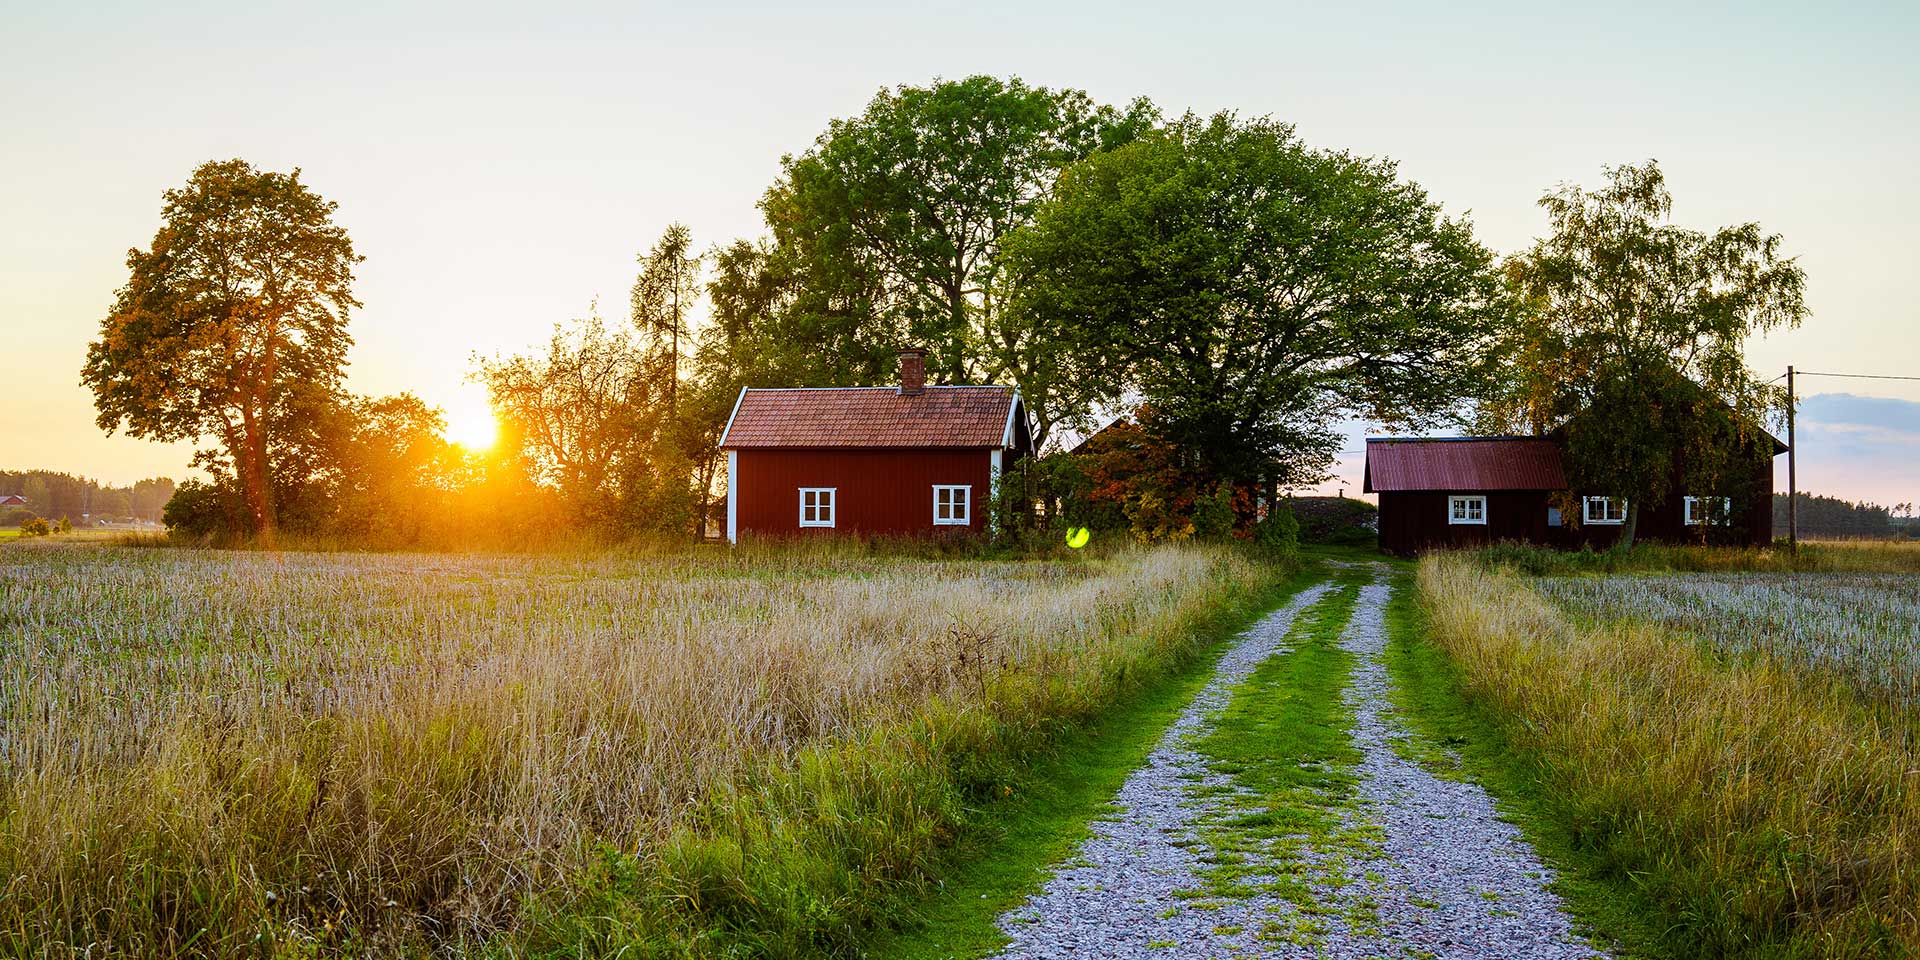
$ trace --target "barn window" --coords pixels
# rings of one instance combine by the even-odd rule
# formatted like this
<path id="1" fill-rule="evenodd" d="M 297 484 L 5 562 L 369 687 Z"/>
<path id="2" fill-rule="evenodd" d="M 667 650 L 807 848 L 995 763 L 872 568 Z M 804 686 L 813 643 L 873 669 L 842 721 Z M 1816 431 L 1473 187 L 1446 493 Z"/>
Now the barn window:
<path id="1" fill-rule="evenodd" d="M 1703 524 L 1724 525 L 1730 524 L 1731 502 L 1729 497 L 1697 497 L 1689 496 L 1683 498 L 1685 525 Z"/>
<path id="2" fill-rule="evenodd" d="M 934 501 L 934 524 L 939 525 L 968 525 L 970 521 L 971 486 L 963 485 L 935 485 L 933 489 Z"/>
<path id="3" fill-rule="evenodd" d="M 1449 524 L 1463 524 L 1482 525 L 1486 524 L 1486 496 L 1451 496 L 1449 500 Z"/>
<path id="4" fill-rule="evenodd" d="M 800 488 L 800 527 L 823 527 L 830 528 L 835 526 L 835 498 L 836 488 Z"/>
<path id="5" fill-rule="evenodd" d="M 1590 497 L 1583 498 L 1583 521 L 1590 524 L 1624 524 L 1627 510 L 1627 502 L 1624 498 L 1602 497 Z"/>

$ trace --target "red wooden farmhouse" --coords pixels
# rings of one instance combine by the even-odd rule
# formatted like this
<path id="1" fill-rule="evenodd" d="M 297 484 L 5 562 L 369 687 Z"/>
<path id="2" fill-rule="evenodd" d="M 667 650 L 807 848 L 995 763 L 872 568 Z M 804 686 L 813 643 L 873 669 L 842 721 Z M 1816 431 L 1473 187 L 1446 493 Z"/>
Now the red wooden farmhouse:
<path id="1" fill-rule="evenodd" d="M 827 534 L 916 535 L 985 531 L 992 491 L 1002 470 L 1031 451 L 1030 429 L 1019 393 L 1010 386 L 926 386 L 924 349 L 900 352 L 900 385 L 883 387 L 743 389 L 719 445 L 727 454 L 727 538 L 733 543 L 743 536 L 794 536 Z"/>

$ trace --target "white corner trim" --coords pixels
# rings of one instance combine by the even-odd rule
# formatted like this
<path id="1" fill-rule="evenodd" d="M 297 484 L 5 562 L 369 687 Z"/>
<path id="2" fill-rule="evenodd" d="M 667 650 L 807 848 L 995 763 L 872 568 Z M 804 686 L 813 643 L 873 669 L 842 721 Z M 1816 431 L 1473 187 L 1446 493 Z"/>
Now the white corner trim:
<path id="1" fill-rule="evenodd" d="M 737 543 L 737 498 L 738 476 L 738 451 L 729 450 L 726 454 L 727 458 L 727 520 L 726 535 L 729 543 Z"/>
<path id="2" fill-rule="evenodd" d="M 721 449 L 725 447 L 740 406 L 746 394 L 750 388 L 743 385 L 730 414 L 727 424 L 719 441 L 716 446 Z"/>
<path id="3" fill-rule="evenodd" d="M 989 452 L 989 527 L 992 528 L 996 522 L 997 513 L 995 506 L 998 502 L 998 490 L 1003 468 L 1003 449 L 994 449 Z"/>
<path id="4" fill-rule="evenodd" d="M 1013 431 L 1015 414 L 1023 410 L 1023 402 L 1017 387 L 1013 392 L 1005 425 L 1003 429 L 1003 436 L 1001 444 L 1002 449 L 1010 447 L 1014 437 Z"/>

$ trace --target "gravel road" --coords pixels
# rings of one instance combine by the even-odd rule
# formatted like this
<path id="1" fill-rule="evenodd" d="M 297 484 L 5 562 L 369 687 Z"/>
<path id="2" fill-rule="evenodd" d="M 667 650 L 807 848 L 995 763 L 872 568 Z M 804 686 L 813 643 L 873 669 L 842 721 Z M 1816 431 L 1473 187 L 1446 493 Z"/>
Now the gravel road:
<path id="1" fill-rule="evenodd" d="M 1356 664 L 1343 697 L 1354 718 L 1349 737 L 1362 759 L 1347 772 L 1356 779 L 1349 796 L 1326 804 L 1342 828 L 1303 843 L 1253 843 L 1253 872 L 1241 896 L 1205 896 L 1208 842 L 1235 822 L 1235 788 L 1196 744 L 1259 663 L 1287 649 L 1287 636 L 1301 612 L 1330 594 L 1328 584 L 1307 590 L 1243 635 L 1220 663 L 1215 675 L 1114 798 L 1115 813 L 1095 823 L 1076 857 L 1058 866 L 1042 890 L 998 921 L 1010 939 L 1005 958 L 1191 958 L 1265 957 L 1604 958 L 1577 934 L 1549 885 L 1552 875 L 1513 825 L 1500 819 L 1487 792 L 1475 783 L 1437 777 L 1395 747 L 1409 736 L 1392 712 L 1389 677 L 1379 658 L 1385 642 L 1384 609 L 1390 594 L 1382 570 L 1362 588 L 1340 642 Z M 1311 892 L 1307 903 L 1259 881 L 1279 877 L 1303 878 Z"/>

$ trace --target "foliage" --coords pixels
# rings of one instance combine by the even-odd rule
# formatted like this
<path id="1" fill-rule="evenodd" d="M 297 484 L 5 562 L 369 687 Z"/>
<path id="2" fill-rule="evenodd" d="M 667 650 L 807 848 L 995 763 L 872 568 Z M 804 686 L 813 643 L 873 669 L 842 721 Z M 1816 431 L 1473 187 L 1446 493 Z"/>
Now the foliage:
<path id="1" fill-rule="evenodd" d="M 1803 270 L 1781 252 L 1782 239 L 1749 222 L 1707 233 L 1672 224 L 1672 197 L 1656 162 L 1607 168 L 1607 184 L 1597 192 L 1566 184 L 1542 198 L 1553 232 L 1507 264 L 1507 275 L 1524 308 L 1510 338 L 1502 386 L 1481 409 L 1481 427 L 1490 432 L 1540 432 L 1566 422 L 1565 456 L 1574 486 L 1628 498 L 1629 509 L 1621 541 L 1631 544 L 1641 504 L 1664 501 L 1677 471 L 1688 490 L 1728 496 L 1770 450 L 1762 433 L 1766 411 L 1778 404 L 1779 391 L 1759 382 L 1745 366 L 1744 341 L 1752 334 L 1797 325 L 1805 314 Z"/>
<path id="2" fill-rule="evenodd" d="M 1256 553 L 1270 560 L 1290 560 L 1298 556 L 1301 539 L 1301 527 L 1288 502 L 1281 501 L 1271 506 L 1266 516 L 1254 527 L 1252 541 Z"/>
<path id="3" fill-rule="evenodd" d="M 1511 576 L 1487 572 L 1457 557 L 1429 556 L 1418 573 L 1434 639 L 1459 669 L 1465 695 L 1493 715 L 1516 751 L 1537 761 L 1549 815 L 1661 912 L 1653 919 L 1676 955 L 1853 958 L 1904 956 L 1920 946 L 1920 921 L 1910 908 L 1920 897 L 1909 853 L 1920 841 L 1920 788 L 1911 771 L 1920 768 L 1912 717 L 1862 703 L 1836 681 L 1767 660 L 1728 662 L 1669 628 L 1572 620 Z"/>
<path id="4" fill-rule="evenodd" d="M 1418 187 L 1398 180 L 1393 164 L 1307 147 L 1285 124 L 1220 115 L 1207 119 L 1189 115 L 1122 147 L 1092 155 L 1067 170 L 1033 221 L 1005 241 L 1008 269 L 1021 278 L 1015 307 L 1083 359 L 1103 401 L 1139 396 L 1157 412 L 1161 436 L 1198 457 L 1208 478 L 1245 482 L 1317 480 L 1336 444 L 1328 419 L 1342 411 L 1405 426 L 1435 422 L 1475 389 L 1483 353 L 1503 315 L 1490 253 L 1474 241 L 1466 221 L 1446 219 Z"/>
<path id="5" fill-rule="evenodd" d="M 636 517 L 635 507 L 654 487 L 650 453 L 662 439 L 665 385 L 648 376 L 647 355 L 629 331 L 609 327 L 596 315 L 566 327 L 556 326 L 544 352 L 478 360 L 477 379 L 485 384 L 504 433 L 500 446 L 521 456 L 531 479 L 555 490 L 577 522 L 618 530 L 629 526 Z"/>
<path id="6" fill-rule="evenodd" d="M 1232 485 L 1224 482 L 1217 485 L 1212 493 L 1201 496 L 1196 499 L 1191 521 L 1195 536 L 1201 540 L 1217 542 L 1224 541 L 1231 538 L 1237 525 L 1236 502 L 1236 491 Z"/>
<path id="7" fill-rule="evenodd" d="M 165 507 L 163 521 L 170 532 L 201 540 L 231 535 L 240 529 L 240 508 L 236 497 L 220 485 L 190 478 L 181 484 Z"/>
<path id="8" fill-rule="evenodd" d="M 1897 534 L 1893 509 L 1868 502 L 1853 503 L 1843 499 L 1800 492 L 1798 496 L 1797 511 L 1798 530 L 1801 537 L 1864 538 L 1889 538 Z M 1772 506 L 1773 526 L 1777 536 L 1784 536 L 1789 526 L 1789 500 L 1787 494 L 1774 494 Z"/>
<path id="9" fill-rule="evenodd" d="M 53 532 L 47 520 L 37 517 L 31 517 L 22 522 L 19 527 L 21 535 L 29 537 L 38 536 L 48 536 Z"/>
<path id="10" fill-rule="evenodd" d="M 173 494 L 174 481 L 167 478 L 144 479 L 128 487 L 117 487 L 86 478 L 53 471 L 28 470 L 24 471 L 0 471 L 0 495 L 24 495 L 28 501 L 27 510 L 49 516 L 103 515 L 116 517 L 131 516 L 141 520 L 158 521 L 162 507 Z"/>
<path id="11" fill-rule="evenodd" d="M 1083 92 L 1032 87 L 1019 80 L 976 77 L 880 91 L 858 117 L 833 121 L 806 152 L 784 158 L 782 174 L 760 202 L 773 237 L 771 245 L 738 244 L 719 254 L 714 300 L 731 352 L 749 354 L 787 373 L 783 382 L 821 386 L 884 382 L 896 347 L 910 344 L 930 347 L 928 376 L 937 383 L 1014 382 L 1036 417 L 1036 443 L 1043 446 L 1053 426 L 1085 416 L 1085 397 L 1074 356 L 1062 353 L 1056 340 L 1006 312 L 1007 288 L 1014 281 L 1001 266 L 1000 244 L 1010 231 L 1028 222 L 1063 166 L 1134 137 L 1158 119 L 1152 105 L 1140 100 L 1124 111 L 1094 104 Z"/>
<path id="12" fill-rule="evenodd" d="M 126 261 L 131 275 L 90 347 L 81 380 L 94 392 L 100 428 L 163 441 L 211 439 L 217 443 L 241 490 L 252 532 L 269 537 L 275 525 L 270 457 L 288 405 L 305 393 L 329 393 L 338 385 L 351 341 L 346 329 L 349 311 L 359 305 L 351 293 L 354 266 L 360 261 L 345 230 L 331 220 L 337 205 L 310 191 L 298 175 L 261 171 L 238 159 L 201 165 L 185 187 L 166 191 L 162 225 L 148 250 L 130 250 Z"/>

